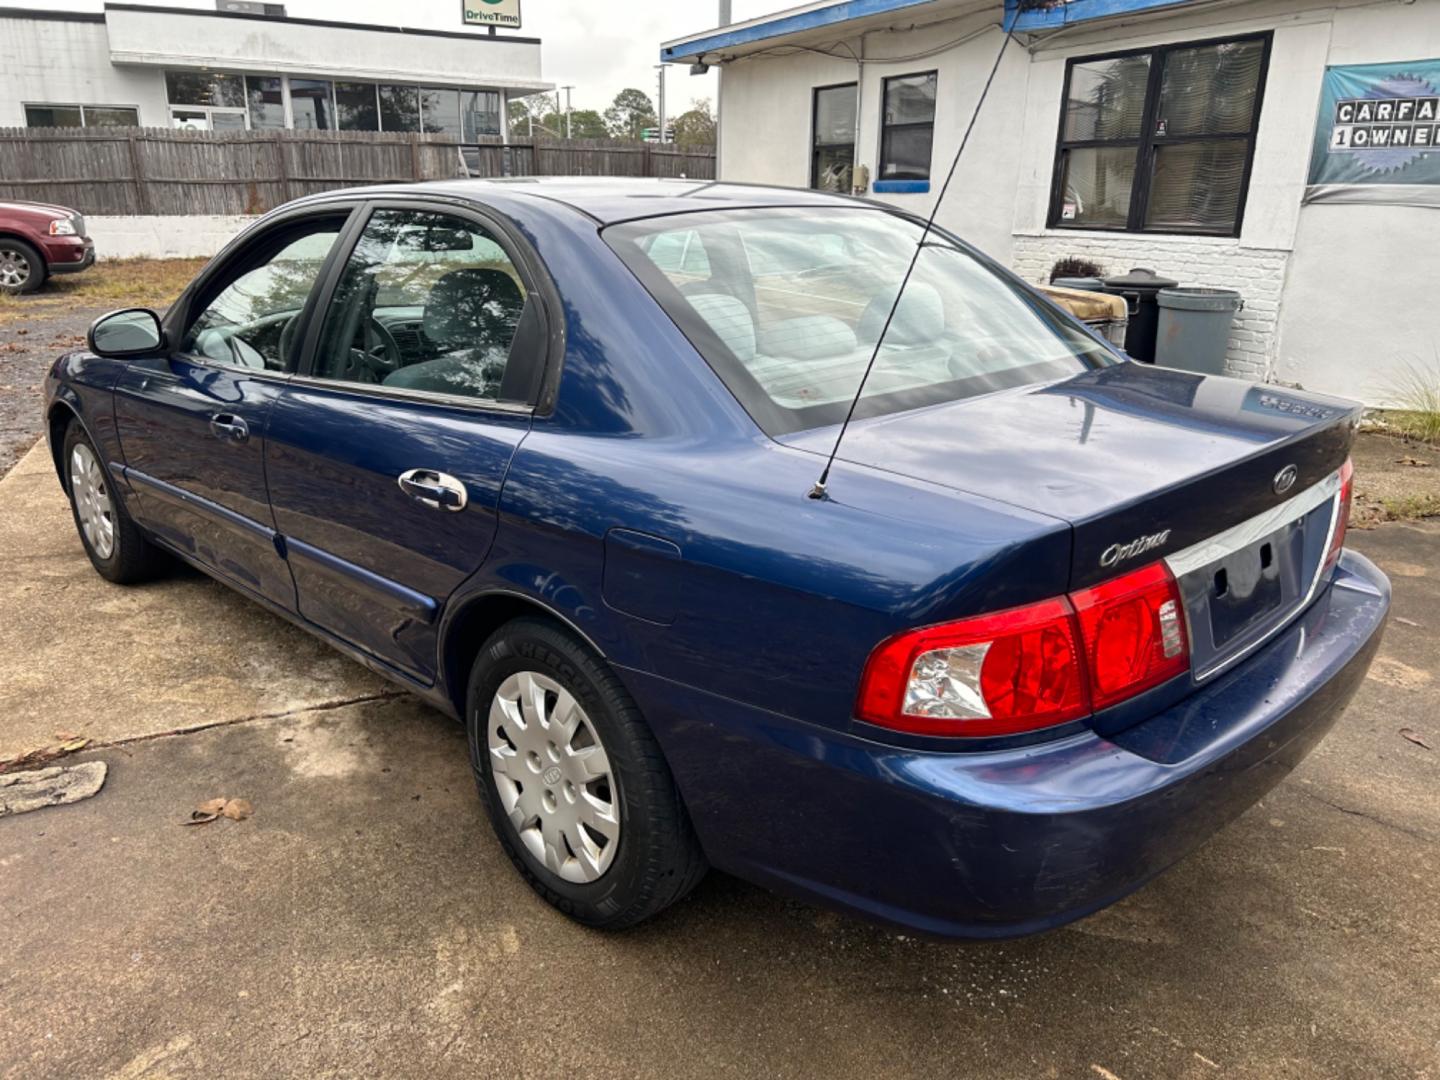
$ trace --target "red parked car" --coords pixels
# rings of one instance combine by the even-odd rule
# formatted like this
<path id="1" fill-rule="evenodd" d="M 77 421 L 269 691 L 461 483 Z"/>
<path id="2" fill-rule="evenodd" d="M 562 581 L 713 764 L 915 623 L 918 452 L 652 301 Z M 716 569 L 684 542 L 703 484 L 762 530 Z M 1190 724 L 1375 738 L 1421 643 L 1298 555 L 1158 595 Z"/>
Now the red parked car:
<path id="1" fill-rule="evenodd" d="M 41 286 L 50 274 L 82 271 L 94 264 L 95 258 L 93 241 L 87 236 L 84 217 L 73 209 L 51 204 L 0 201 L 0 292 L 15 294 L 33 292 Z"/>

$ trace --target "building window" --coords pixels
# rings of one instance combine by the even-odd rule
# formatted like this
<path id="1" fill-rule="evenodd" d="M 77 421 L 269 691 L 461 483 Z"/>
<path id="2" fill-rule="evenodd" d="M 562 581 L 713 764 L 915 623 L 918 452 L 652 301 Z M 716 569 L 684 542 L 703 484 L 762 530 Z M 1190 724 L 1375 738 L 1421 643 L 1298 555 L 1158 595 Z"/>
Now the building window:
<path id="1" fill-rule="evenodd" d="M 1051 227 L 1228 235 L 1239 235 L 1252 160 L 1270 47 L 1270 34 L 1223 41 L 1184 44 L 1069 61 L 1049 220 Z"/>
<path id="2" fill-rule="evenodd" d="M 377 90 L 375 84 L 337 82 L 335 86 L 336 112 L 339 130 L 374 131 L 379 130 L 379 113 L 377 99 Z"/>
<path id="3" fill-rule="evenodd" d="M 856 83 L 817 88 L 814 92 L 812 107 L 812 143 L 810 185 L 813 189 L 849 193 L 853 187 L 853 168 L 855 156 Z"/>
<path id="4" fill-rule="evenodd" d="M 878 179 L 882 181 L 929 181 L 937 81 L 937 72 L 931 72 L 885 78 L 883 86 L 883 118 Z"/>
<path id="5" fill-rule="evenodd" d="M 481 136 L 497 136 L 502 134 L 500 96 L 496 91 L 475 91 L 467 90 L 460 93 L 461 102 L 462 140 L 471 143 Z"/>
<path id="6" fill-rule="evenodd" d="M 421 131 L 418 90 L 415 86 L 392 85 L 380 85 L 378 91 L 382 131 Z"/>
<path id="7" fill-rule="evenodd" d="M 427 87 L 420 90 L 422 131 L 433 133 L 447 133 L 459 138 L 461 132 L 459 94 L 456 89 Z"/>
<path id="8" fill-rule="evenodd" d="M 246 105 L 243 76 L 234 74 L 182 71 L 167 71 L 165 75 L 168 101 L 172 105 L 242 108 Z"/>
<path id="9" fill-rule="evenodd" d="M 334 130 L 336 125 L 331 83 L 326 80 L 322 80 L 290 77 L 289 84 L 293 128 L 307 130 Z"/>
<path id="10" fill-rule="evenodd" d="M 138 127 L 138 111 L 135 107 L 59 104 L 37 104 L 25 106 L 26 125 L 32 127 Z"/>
<path id="11" fill-rule="evenodd" d="M 250 128 L 258 130 L 283 129 L 287 127 L 282 78 L 276 76 L 245 76 Z"/>

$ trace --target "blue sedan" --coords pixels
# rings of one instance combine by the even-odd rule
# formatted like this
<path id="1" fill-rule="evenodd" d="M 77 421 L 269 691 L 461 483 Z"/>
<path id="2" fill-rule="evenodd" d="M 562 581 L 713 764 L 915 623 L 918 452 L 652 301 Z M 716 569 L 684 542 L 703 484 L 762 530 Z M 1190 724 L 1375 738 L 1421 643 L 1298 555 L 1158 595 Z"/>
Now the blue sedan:
<path id="1" fill-rule="evenodd" d="M 896 302 L 923 223 L 883 206 L 811 192 L 696 182 L 559 180 L 390 186 L 311 196 L 265 216 L 214 259 L 165 315 L 130 309 L 97 320 L 85 349 L 60 357 L 45 385 L 50 447 L 88 557 L 114 583 L 141 582 L 183 559 L 463 721 L 480 795 L 512 863 L 546 901 L 588 925 L 624 928 L 676 902 L 713 866 L 785 892 L 940 936 L 1001 937 L 1052 928 L 1115 901 L 1182 857 L 1264 794 L 1319 742 L 1358 687 L 1381 640 L 1390 586 L 1370 561 L 1343 548 L 1358 407 L 1350 402 L 1132 363 L 1010 273 L 944 231 L 930 233 Z"/>

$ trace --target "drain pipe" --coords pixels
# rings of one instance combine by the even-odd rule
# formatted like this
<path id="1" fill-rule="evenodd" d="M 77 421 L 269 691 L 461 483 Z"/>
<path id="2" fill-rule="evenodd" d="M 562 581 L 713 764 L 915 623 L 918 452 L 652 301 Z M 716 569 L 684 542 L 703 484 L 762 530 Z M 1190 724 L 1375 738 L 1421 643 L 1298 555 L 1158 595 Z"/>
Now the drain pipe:
<path id="1" fill-rule="evenodd" d="M 863 116 L 865 48 L 866 32 L 862 31 L 859 38 L 859 47 L 855 59 L 857 69 L 856 84 L 856 105 L 854 123 L 854 139 L 852 153 L 852 194 L 858 196 L 865 195 L 868 191 L 868 183 L 861 184 L 860 150 L 861 146 L 861 128 Z"/>
<path id="2" fill-rule="evenodd" d="M 715 181 L 721 181 L 721 163 L 723 159 L 723 133 L 722 112 L 724 64 L 716 64 L 715 122 Z M 732 21 L 732 0 L 718 0 L 718 27 L 729 26 Z"/>

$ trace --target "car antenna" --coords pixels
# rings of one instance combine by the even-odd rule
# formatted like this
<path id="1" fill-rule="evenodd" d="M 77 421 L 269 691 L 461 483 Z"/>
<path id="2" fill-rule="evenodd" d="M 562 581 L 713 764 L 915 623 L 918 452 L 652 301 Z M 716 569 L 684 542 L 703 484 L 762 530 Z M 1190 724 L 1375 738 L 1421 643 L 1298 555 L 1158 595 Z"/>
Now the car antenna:
<path id="1" fill-rule="evenodd" d="M 857 407 L 904 292 L 932 230 L 937 212 L 954 177 L 960 158 L 964 151 L 1008 45 L 1013 37 L 1013 29 L 1002 25 L 1005 35 L 985 84 L 928 218 L 877 339 L 873 350 L 821 474 L 808 494 L 809 498 L 819 500 L 826 498 L 828 478 L 842 441 Z"/>

